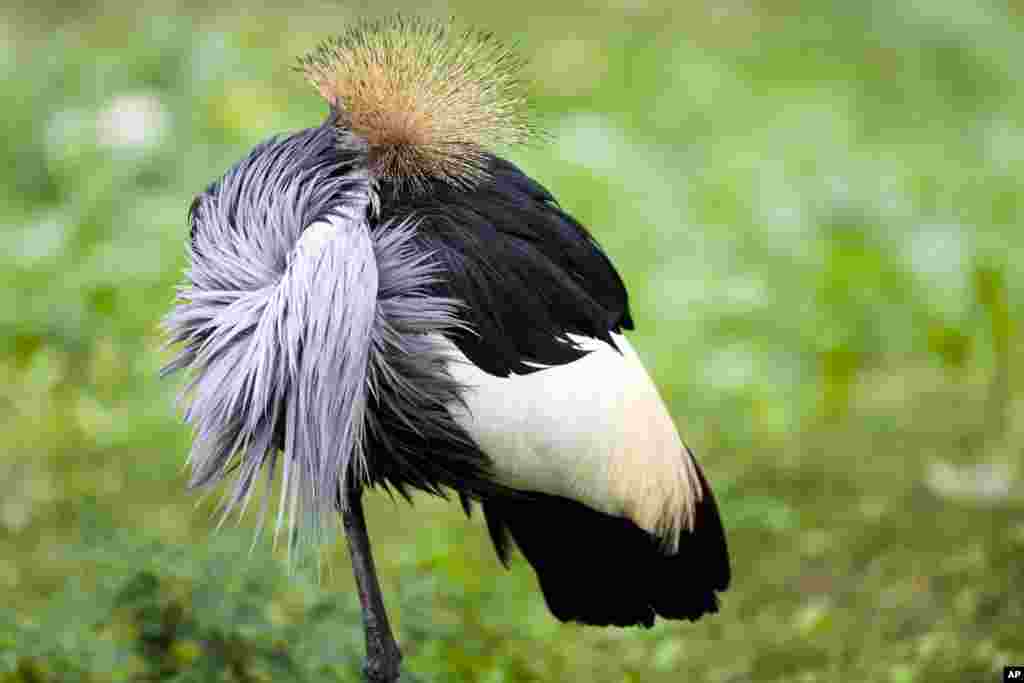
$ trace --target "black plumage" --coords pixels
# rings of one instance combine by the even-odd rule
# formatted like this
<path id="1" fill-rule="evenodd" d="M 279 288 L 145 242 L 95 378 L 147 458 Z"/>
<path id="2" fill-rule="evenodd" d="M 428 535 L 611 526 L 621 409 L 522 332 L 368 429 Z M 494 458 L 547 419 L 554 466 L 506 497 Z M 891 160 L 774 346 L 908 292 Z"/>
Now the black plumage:
<path id="1" fill-rule="evenodd" d="M 301 61 L 301 68 L 331 106 L 323 125 L 262 143 L 197 197 L 189 211 L 189 271 L 165 327 L 181 349 L 165 370 L 191 370 L 186 419 L 195 429 L 191 458 L 194 485 L 208 485 L 238 473 L 224 513 L 247 504 L 260 471 L 271 481 L 279 464 L 284 472 L 276 531 L 288 526 L 288 539 L 319 538 L 323 523 L 341 512 L 359 588 L 367 637 L 367 678 L 397 681 L 401 654 L 388 625 L 362 513 L 361 491 L 376 485 L 408 497 L 414 488 L 439 496 L 455 490 L 467 514 L 480 503 L 498 558 L 507 565 L 515 545 L 536 572 L 545 600 L 557 619 L 595 625 L 652 626 L 657 617 L 694 620 L 718 610 L 717 593 L 728 588 L 730 569 L 724 530 L 712 492 L 624 331 L 633 327 L 626 286 L 595 238 L 540 184 L 489 149 L 493 143 L 520 142 L 533 128 L 523 117 L 514 57 L 488 35 L 412 19 L 360 24 Z"/>
<path id="2" fill-rule="evenodd" d="M 540 366 L 558 365 L 578 359 L 584 354 L 566 335 L 570 333 L 596 338 L 614 345 L 608 332 L 633 328 L 624 282 L 587 230 L 558 206 L 550 193 L 509 162 L 493 156 L 488 158 L 488 179 L 470 191 L 457 190 L 439 182 L 426 193 L 403 193 L 385 187 L 382 192 L 382 217 L 415 217 L 419 225 L 417 238 L 423 252 L 434 252 L 447 277 L 435 286 L 435 293 L 464 301 L 467 327 L 450 335 L 462 352 L 487 373 L 503 376 L 533 372 Z"/>
<path id="3" fill-rule="evenodd" d="M 652 536 L 628 519 L 610 516 L 563 497 L 535 494 L 518 498 L 491 497 L 482 504 L 490 534 L 499 558 L 508 565 L 513 540 L 535 571 L 549 610 L 560 620 L 599 626 L 653 626 L 657 617 L 695 621 L 704 615 L 718 612 L 717 592 L 727 590 L 731 575 L 724 533 L 711 489 L 705 486 L 703 500 L 698 504 L 694 529 L 684 532 L 677 552 L 666 555 Z"/>
<path id="4" fill-rule="evenodd" d="M 416 240 L 423 253 L 434 253 L 445 275 L 432 287 L 435 294 L 465 302 L 466 329 L 447 330 L 446 334 L 473 363 L 492 375 L 525 374 L 575 361 L 585 353 L 565 336 L 570 333 L 594 338 L 615 345 L 609 333 L 633 328 L 626 289 L 619 274 L 594 238 L 543 187 L 506 160 L 490 156 L 488 179 L 472 191 L 454 190 L 440 182 L 427 193 L 403 193 L 401 188 L 383 187 L 381 212 L 384 219 L 416 221 Z M 655 615 L 693 620 L 719 609 L 715 592 L 727 589 L 730 573 L 725 537 L 714 498 L 701 473 L 704 498 L 698 505 L 693 531 L 686 531 L 675 554 L 665 555 L 656 539 L 627 518 L 613 517 L 566 498 L 536 493 L 491 491 L 484 495 L 483 510 L 498 557 L 507 565 L 513 540 L 537 573 L 547 603 L 556 618 L 594 625 L 653 625 Z M 457 453 L 461 439 L 451 445 Z"/>

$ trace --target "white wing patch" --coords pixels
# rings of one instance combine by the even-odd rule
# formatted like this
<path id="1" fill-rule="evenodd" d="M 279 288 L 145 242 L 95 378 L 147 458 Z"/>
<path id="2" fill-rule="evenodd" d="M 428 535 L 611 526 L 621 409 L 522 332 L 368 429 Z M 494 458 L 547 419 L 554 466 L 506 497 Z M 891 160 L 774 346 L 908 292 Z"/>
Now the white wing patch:
<path id="1" fill-rule="evenodd" d="M 503 378 L 484 373 L 452 345 L 449 369 L 454 379 L 466 387 L 463 393 L 466 406 L 450 405 L 453 416 L 493 461 L 498 479 L 509 487 L 570 498 L 609 515 L 629 518 L 637 525 L 660 538 L 668 551 L 676 550 L 681 529 L 693 529 L 695 504 L 701 499 L 701 488 L 693 458 L 683 443 L 656 388 L 626 337 L 612 334 L 622 354 L 601 341 L 585 337 L 572 337 L 579 345 L 592 351 L 577 361 L 528 374 Z"/>

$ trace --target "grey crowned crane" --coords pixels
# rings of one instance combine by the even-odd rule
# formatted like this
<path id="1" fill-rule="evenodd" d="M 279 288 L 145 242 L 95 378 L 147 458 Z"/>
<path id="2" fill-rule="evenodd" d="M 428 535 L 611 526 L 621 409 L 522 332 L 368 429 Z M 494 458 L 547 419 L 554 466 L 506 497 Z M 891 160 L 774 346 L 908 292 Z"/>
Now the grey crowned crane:
<path id="1" fill-rule="evenodd" d="M 190 209 L 189 268 L 165 327 L 179 351 L 164 371 L 191 370 L 186 418 L 193 430 L 191 485 L 204 487 L 236 474 L 225 498 L 225 513 L 248 503 L 258 477 L 283 476 L 274 532 L 317 541 L 326 522 L 340 512 L 357 582 L 367 638 L 365 674 L 370 681 L 397 681 L 401 654 L 389 626 L 372 558 L 360 497 L 367 487 L 459 495 L 467 514 L 479 503 L 498 556 L 505 565 L 515 544 L 536 572 L 547 605 L 558 620 L 605 626 L 653 625 L 656 617 L 695 620 L 718 609 L 716 592 L 726 590 L 731 575 L 725 536 L 711 489 L 624 332 L 633 326 L 623 281 L 593 237 L 541 185 L 491 149 L 524 141 L 531 133 L 516 75 L 521 62 L 490 35 L 434 22 L 399 18 L 358 24 L 301 59 L 299 68 L 330 105 L 326 120 L 316 127 L 265 141 L 197 196 Z"/>

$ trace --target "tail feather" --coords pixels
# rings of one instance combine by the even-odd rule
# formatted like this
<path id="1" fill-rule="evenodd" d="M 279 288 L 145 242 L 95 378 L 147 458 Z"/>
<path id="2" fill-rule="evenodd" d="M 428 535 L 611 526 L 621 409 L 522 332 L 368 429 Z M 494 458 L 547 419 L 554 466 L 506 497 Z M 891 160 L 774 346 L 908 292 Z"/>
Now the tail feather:
<path id="1" fill-rule="evenodd" d="M 656 618 L 695 620 L 719 610 L 717 592 L 727 590 L 731 574 L 724 530 L 711 490 L 700 473 L 703 495 L 697 506 L 693 529 L 682 533 L 677 552 L 665 554 L 659 541 L 628 519 L 607 515 L 567 498 L 539 494 L 518 498 L 490 498 L 484 501 L 484 512 L 500 559 L 506 560 L 510 536 L 536 572 L 548 607 L 557 619 L 601 626 L 652 626 Z"/>

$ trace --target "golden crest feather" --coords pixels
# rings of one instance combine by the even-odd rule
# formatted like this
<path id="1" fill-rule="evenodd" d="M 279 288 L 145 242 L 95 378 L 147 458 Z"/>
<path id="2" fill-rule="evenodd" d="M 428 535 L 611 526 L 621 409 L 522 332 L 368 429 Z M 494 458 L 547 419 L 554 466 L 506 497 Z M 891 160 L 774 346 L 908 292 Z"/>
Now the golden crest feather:
<path id="1" fill-rule="evenodd" d="M 496 145 L 510 145 L 528 140 L 533 132 L 526 115 L 526 101 L 518 75 L 524 62 L 487 32 L 456 29 L 453 23 L 401 17 L 364 22 L 325 42 L 300 61 L 300 69 L 336 112 L 338 124 L 365 140 L 370 147 L 371 171 L 375 176 L 416 190 L 424 188 L 429 180 L 436 179 L 461 187 L 473 187 L 486 177 L 486 151 Z"/>

